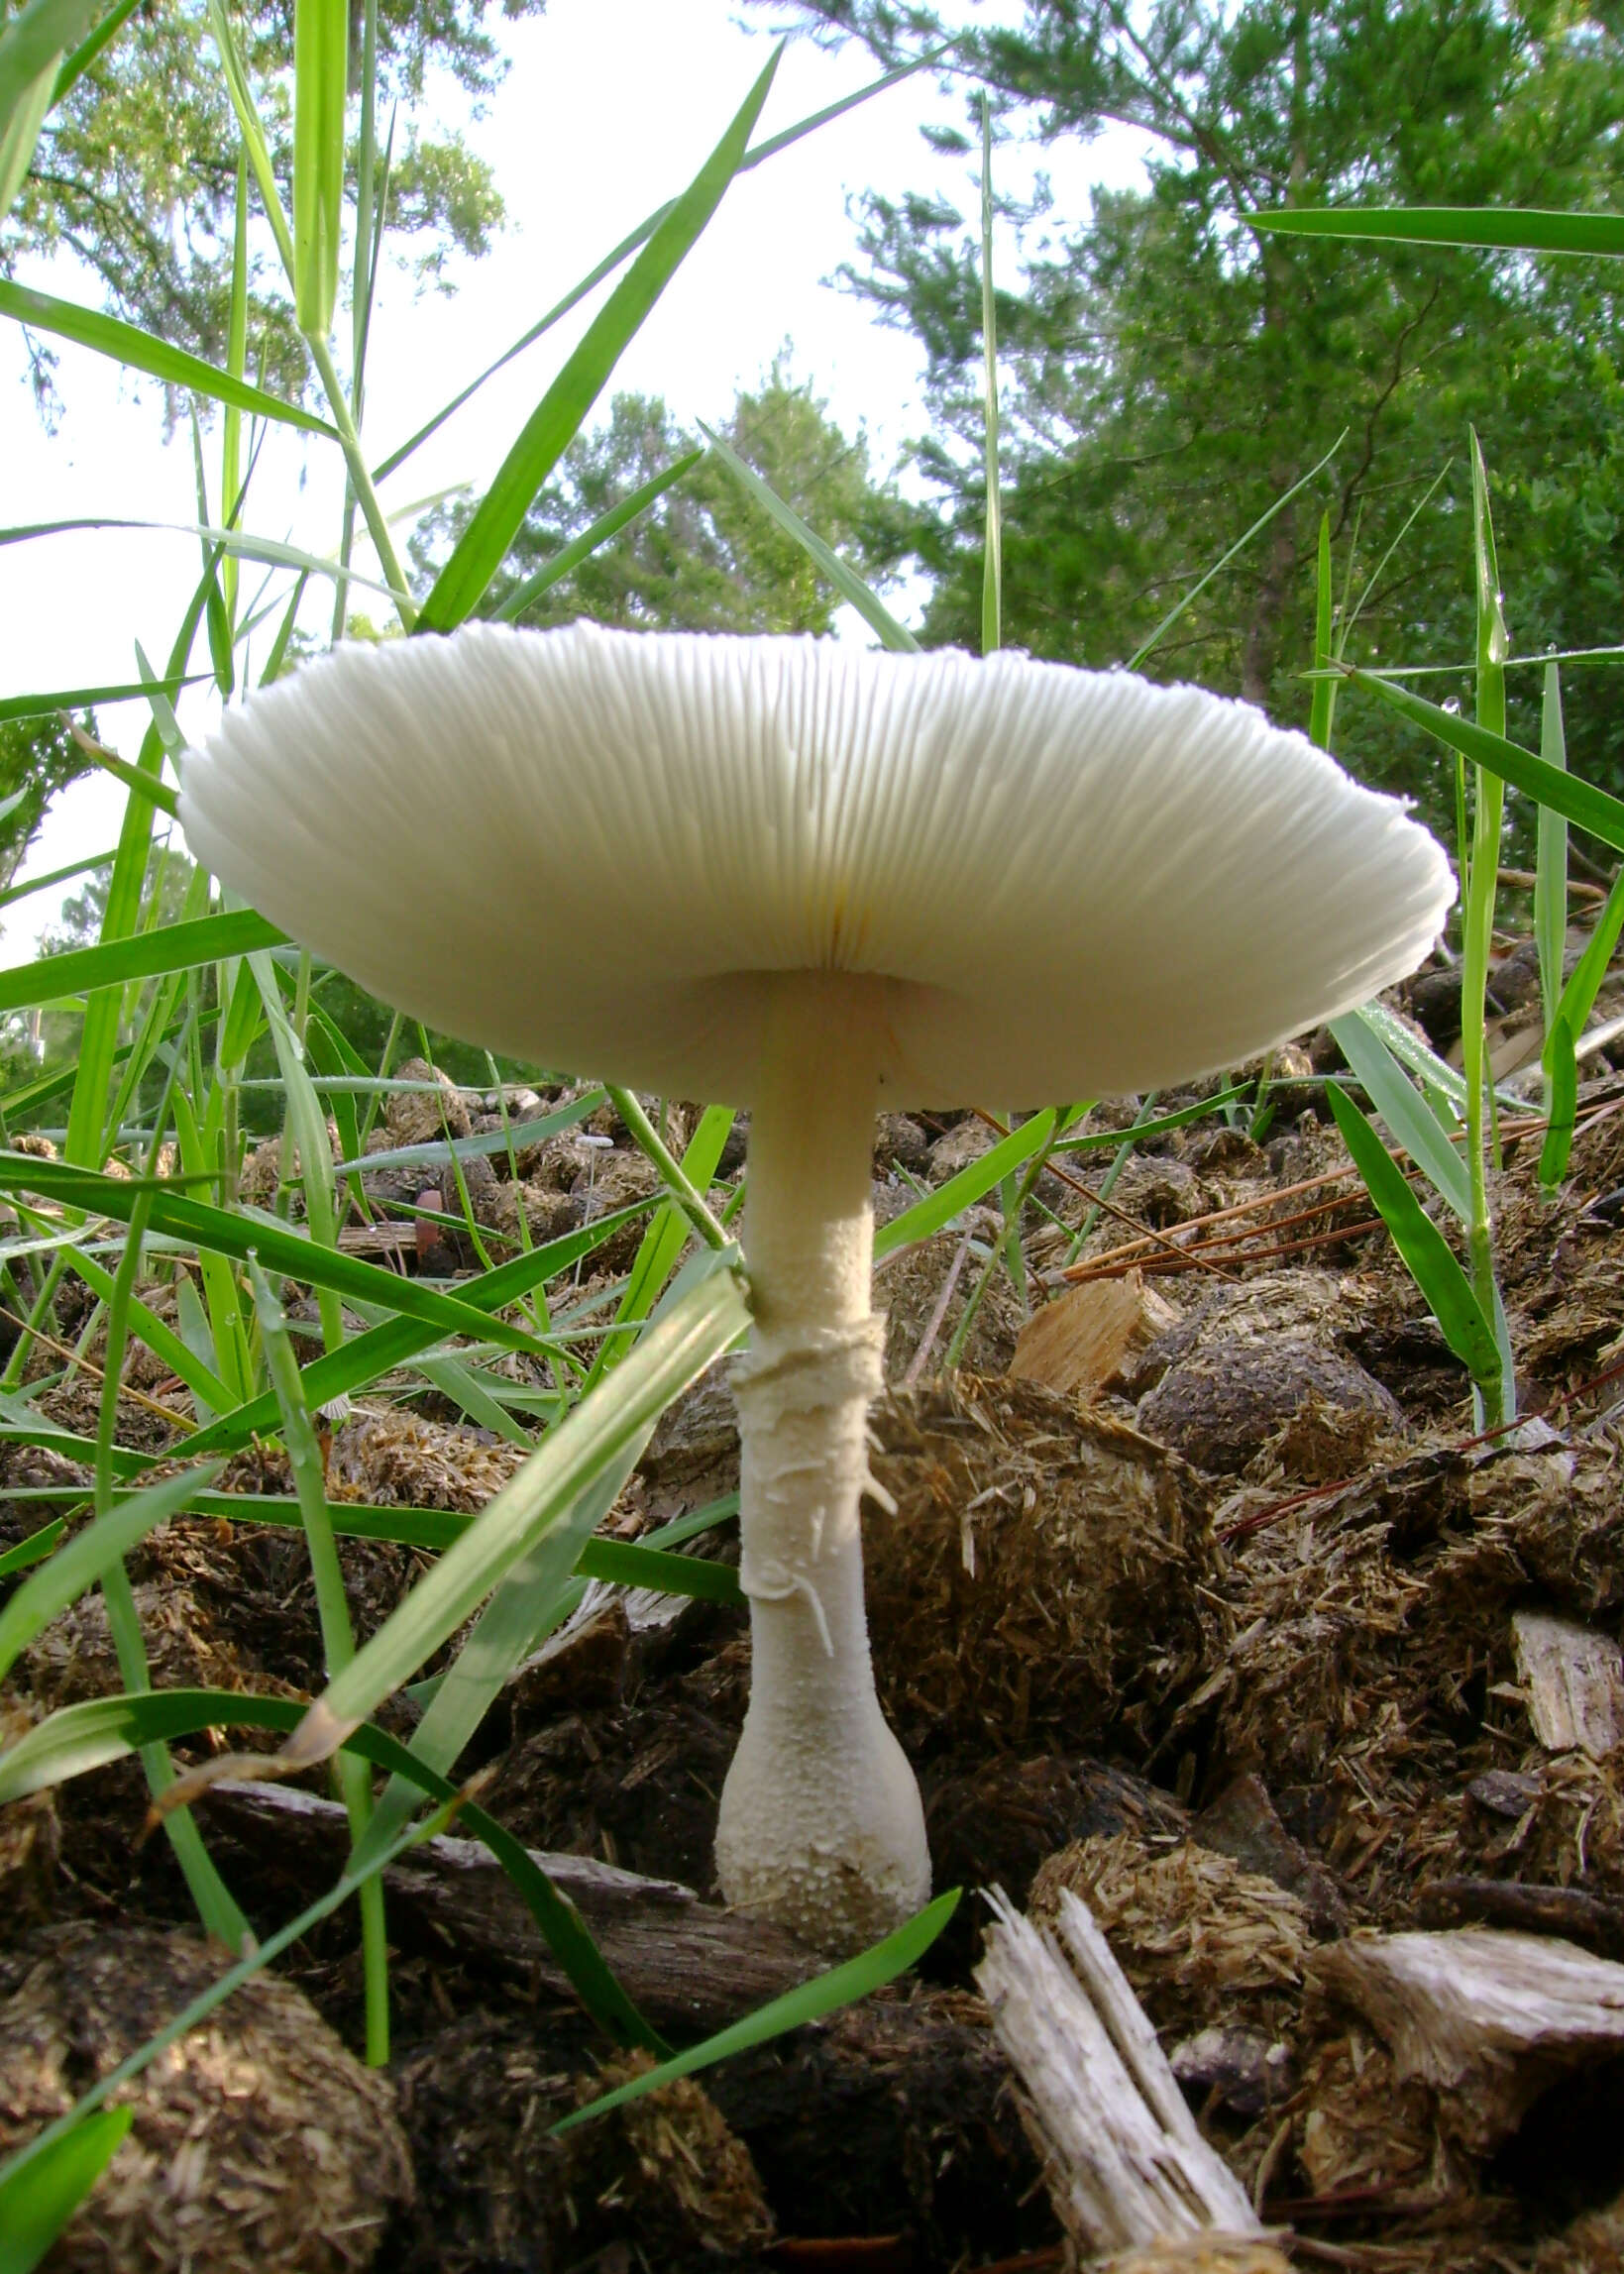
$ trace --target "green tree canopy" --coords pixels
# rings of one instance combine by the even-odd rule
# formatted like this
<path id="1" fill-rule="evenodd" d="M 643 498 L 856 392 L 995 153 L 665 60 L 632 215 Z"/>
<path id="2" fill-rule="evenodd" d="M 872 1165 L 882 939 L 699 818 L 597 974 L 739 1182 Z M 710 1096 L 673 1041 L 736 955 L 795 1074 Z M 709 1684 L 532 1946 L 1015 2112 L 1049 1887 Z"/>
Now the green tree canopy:
<path id="1" fill-rule="evenodd" d="M 1361 616 L 1351 654 L 1389 663 L 1462 663 L 1471 655 L 1467 423 L 1477 424 L 1491 473 L 1513 650 L 1597 645 L 1620 636 L 1618 542 L 1624 499 L 1616 265 L 1322 243 L 1253 234 L 1245 216 L 1286 204 L 1372 203 L 1618 207 L 1624 186 L 1624 56 L 1613 13 L 1570 4 L 1505 9 L 1486 0 L 1340 0 L 1317 10 L 1283 0 L 1163 0 L 1129 12 L 1110 0 L 1035 0 L 1021 31 L 980 31 L 975 13 L 823 0 L 808 12 L 893 55 L 902 42 L 954 36 L 967 73 L 992 85 L 1006 131 L 1087 139 L 1116 121 L 1156 138 L 1144 189 L 1098 196 L 1090 218 L 1047 213 L 1043 250 L 997 294 L 1006 428 L 1004 561 L 1006 637 L 1042 654 L 1098 665 L 1126 658 L 1213 561 L 1347 433 L 1326 476 L 1202 596 L 1148 668 L 1245 694 L 1288 721 L 1307 717 L 1314 537 L 1323 507 L 1356 596 L 1439 472 L 1451 469 L 1393 557 Z M 973 640 L 981 602 L 979 249 L 957 210 L 918 197 L 867 200 L 857 284 L 924 346 L 933 427 L 918 453 L 941 499 L 919 539 L 937 586 L 926 628 L 931 640 Z M 1432 762 L 1363 706 L 1344 705 L 1338 732 L 1362 772 L 1428 787 Z M 1620 785 L 1617 675 L 1591 677 L 1570 715 L 1575 764 Z M 1533 672 L 1513 731 L 1535 734 Z"/>
<path id="2" fill-rule="evenodd" d="M 12 883 L 43 820 L 48 804 L 60 789 L 90 771 L 93 761 L 76 740 L 63 716 L 54 715 L 0 721 L 0 804 L 26 792 L 0 820 L 0 890 Z M 94 738 L 97 730 L 93 714 L 85 713 L 83 728 Z"/>
<path id="3" fill-rule="evenodd" d="M 714 457 L 706 457 L 619 533 L 536 598 L 520 620 L 539 626 L 581 617 L 631 628 L 825 633 L 839 602 L 804 553 Z M 808 383 L 794 381 L 781 356 L 755 391 L 741 391 L 721 432 L 778 493 L 871 581 L 884 580 L 907 548 L 910 518 L 894 493 L 872 477 L 865 439 L 845 437 Z M 490 613 L 573 538 L 704 439 L 684 434 L 661 398 L 619 393 L 604 424 L 578 437 L 563 455 L 558 474 L 540 492 L 487 598 Z M 469 508 L 461 505 L 437 515 L 413 543 L 413 559 L 425 582 L 466 521 Z"/>
<path id="4" fill-rule="evenodd" d="M 142 328 L 216 362 L 224 361 L 228 328 L 238 135 L 202 7 L 146 1 L 48 118 L 19 204 L 0 233 L 0 273 L 10 273 L 24 255 L 68 249 L 102 281 L 107 307 Z M 499 83 L 507 67 L 487 25 L 493 0 L 379 0 L 378 28 L 382 118 L 396 98 L 404 115 L 390 181 L 388 220 L 392 242 L 410 239 L 421 275 L 437 276 L 451 248 L 481 254 L 503 213 L 489 165 L 462 134 L 432 135 L 411 123 L 432 69 L 446 73 L 478 106 Z M 285 198 L 291 199 L 293 8 L 286 0 L 230 0 L 229 12 L 248 62 Z M 249 328 L 249 366 L 284 394 L 301 392 L 308 365 L 277 275 L 269 269 L 257 277 Z M 52 401 L 52 356 L 35 348 L 35 383 L 44 403 Z M 540 13 L 546 0 L 501 0 L 505 18 Z M 352 5 L 352 84 L 359 73 L 361 9 Z M 15 10 L 15 0 L 0 0 L 0 21 Z"/>

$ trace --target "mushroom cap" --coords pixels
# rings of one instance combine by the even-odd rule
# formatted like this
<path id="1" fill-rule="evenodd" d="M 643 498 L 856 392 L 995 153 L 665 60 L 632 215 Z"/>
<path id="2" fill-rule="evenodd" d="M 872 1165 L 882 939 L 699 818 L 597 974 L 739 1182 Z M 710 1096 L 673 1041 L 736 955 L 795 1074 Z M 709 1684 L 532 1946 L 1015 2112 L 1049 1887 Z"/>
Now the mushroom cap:
<path id="1" fill-rule="evenodd" d="M 388 1002 L 438 1029 L 524 1060 L 664 1093 L 752 1104 L 773 975 L 810 969 L 866 974 L 884 984 L 882 1094 L 895 1106 L 1019 1105 L 1143 1090 L 1233 1064 L 1369 997 L 1419 964 L 1439 933 L 1455 888 L 1443 850 L 1393 800 L 1358 787 L 1304 737 L 1226 698 L 1023 657 L 873 653 L 807 638 L 618 632 L 584 623 L 536 633 L 474 623 L 448 638 L 343 645 L 234 712 L 182 765 L 181 817 L 192 853 L 294 937 Z"/>

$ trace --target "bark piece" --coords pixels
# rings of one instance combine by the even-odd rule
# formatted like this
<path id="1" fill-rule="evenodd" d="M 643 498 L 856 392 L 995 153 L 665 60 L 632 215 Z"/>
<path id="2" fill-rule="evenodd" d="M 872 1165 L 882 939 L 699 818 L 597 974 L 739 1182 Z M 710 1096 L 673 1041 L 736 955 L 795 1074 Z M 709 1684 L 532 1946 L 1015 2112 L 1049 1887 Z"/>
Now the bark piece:
<path id="1" fill-rule="evenodd" d="M 1359 2009 L 1391 2047 L 1398 2079 L 1420 2081 L 1438 2094 L 1440 2125 L 1475 2154 L 1487 2154 L 1512 2131 L 1533 2102 L 1561 2075 L 1624 2053 L 1624 1967 L 1565 1942 L 1485 1927 L 1353 1938 L 1316 1952 L 1309 1969 L 1313 1983 Z"/>
<path id="2" fill-rule="evenodd" d="M 1283 1826 L 1265 1785 L 1253 1774 L 1237 1777 L 1190 1824 L 1191 1836 L 1207 1847 L 1234 1858 L 1245 1870 L 1267 1877 L 1300 1899 L 1316 1934 L 1329 1939 L 1348 1931 L 1348 1907 L 1333 1876 Z"/>
<path id="3" fill-rule="evenodd" d="M 1083 1283 L 1037 1311 L 1021 1334 L 1009 1369 L 1010 1373 L 1088 1400 L 1107 1388 L 1125 1385 L 1133 1395 L 1135 1362 L 1156 1339 L 1177 1324 L 1182 1314 L 1144 1282 L 1142 1272 L 1135 1269 L 1120 1279 Z"/>
<path id="4" fill-rule="evenodd" d="M 578 1855 L 537 1854 L 532 1858 L 580 1911 L 608 1966 L 658 2028 L 709 2033 L 819 1971 L 817 1957 L 784 1932 L 705 1903 L 679 1882 L 647 1879 Z M 482 1843 L 439 1834 L 410 1850 L 384 1873 L 393 1917 L 404 1913 L 469 1954 L 534 1972 L 551 1989 L 568 1991 L 568 1984 L 517 1890 Z M 290 1787 L 242 1782 L 214 1787 L 208 1806 L 226 1818 L 234 1835 L 265 1861 L 326 1869 L 341 1861 L 351 1844 L 347 1816 L 340 1805 Z"/>
<path id="5" fill-rule="evenodd" d="M 1598 1761 L 1624 1740 L 1624 1653 L 1617 1642 L 1575 1622 L 1541 1612 L 1518 1611 L 1512 1621 L 1520 1680 L 1527 1688 L 1530 1719 L 1539 1743 L 1552 1753 L 1579 1750 Z"/>
<path id="6" fill-rule="evenodd" d="M 1078 2247 L 1092 2255 L 1143 2250 L 1147 2246 L 1216 2237 L 1260 2243 L 1266 2235 L 1235 2178 L 1201 2135 L 1147 2020 L 1087 1908 L 1069 1890 L 1061 1892 L 1055 1931 L 1038 1930 L 999 1895 L 977 1979 L 993 2007 L 994 2028 L 1026 2091 L 1033 2139 L 1049 2159 L 1048 2187 L 1057 2215 Z"/>

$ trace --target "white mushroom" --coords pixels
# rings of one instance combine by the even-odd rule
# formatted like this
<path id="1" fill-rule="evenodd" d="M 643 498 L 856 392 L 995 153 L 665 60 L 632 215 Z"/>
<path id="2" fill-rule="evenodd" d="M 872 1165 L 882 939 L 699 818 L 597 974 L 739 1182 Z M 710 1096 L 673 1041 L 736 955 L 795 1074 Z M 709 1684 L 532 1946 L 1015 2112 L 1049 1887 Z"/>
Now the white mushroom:
<path id="1" fill-rule="evenodd" d="M 448 639 L 343 647 L 236 712 L 183 765 L 182 816 L 193 853 L 295 937 L 406 1012 L 497 1051 L 669 1094 L 729 1100 L 752 1111 L 745 1240 L 755 1334 L 735 1373 L 743 1457 L 741 1581 L 750 1598 L 754 1679 L 744 1731 L 722 1797 L 716 1852 L 724 1892 L 833 1950 L 857 1947 L 913 1912 L 928 1894 L 929 1866 L 918 1787 L 875 1698 L 863 1607 L 858 1502 L 867 1488 L 866 1410 L 881 1381 L 881 1321 L 870 1313 L 870 1144 L 875 1108 L 1034 1103 L 1144 1089 L 1233 1064 L 1366 998 L 1419 963 L 1439 932 L 1454 887 L 1442 849 L 1390 800 L 1360 789 L 1300 735 L 1276 730 L 1253 708 L 1196 691 L 999 656 L 870 654 L 825 642 L 606 632 L 588 625 L 535 634 L 473 625 Z"/>

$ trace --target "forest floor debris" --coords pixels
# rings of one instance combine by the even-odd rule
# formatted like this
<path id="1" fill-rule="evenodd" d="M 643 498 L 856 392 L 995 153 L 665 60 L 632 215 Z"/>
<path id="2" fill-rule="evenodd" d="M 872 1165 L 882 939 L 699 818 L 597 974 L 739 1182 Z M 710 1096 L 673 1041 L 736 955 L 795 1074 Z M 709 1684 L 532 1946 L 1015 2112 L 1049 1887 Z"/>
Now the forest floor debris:
<path id="1" fill-rule="evenodd" d="M 1583 1089 L 1570 1184 L 1556 1204 L 1538 1194 L 1532 1145 L 1510 1140 L 1497 1186 L 1498 1253 L 1525 1420 L 1492 1439 L 1474 1433 L 1467 1383 L 1312 1113 L 1266 1141 L 1200 1121 L 1136 1154 L 1112 1195 L 1141 1233 L 1106 1214 L 1071 1254 L 1110 1155 L 1072 1155 L 1025 1248 L 1036 1321 L 987 1255 L 1002 1227 L 989 1207 L 881 1269 L 891 1388 L 874 1415 L 875 1472 L 900 1509 L 864 1515 L 880 1695 L 920 1776 L 938 1885 L 995 1886 L 1041 1924 L 1080 1894 L 1156 2031 L 1200 2132 L 1292 2262 L 1401 2274 L 1540 2274 L 1624 2266 L 1624 2056 L 1605 2029 L 1491 2044 L 1468 2088 L 1416 2054 L 1442 2025 L 1373 1992 L 1361 1971 L 1418 1950 L 1482 1952 L 1482 2011 L 1511 2010 L 1496 1965 L 1607 1983 L 1624 1959 L 1624 1097 L 1612 1075 Z M 398 2050 L 391 2085 L 418 2179 L 415 2210 L 398 2191 L 377 2264 L 422 2274 L 635 2263 L 912 2267 L 1059 2262 L 1060 2232 L 973 1974 L 989 1913 L 972 1895 L 914 1982 L 721 2066 L 636 2125 L 583 2126 L 567 2162 L 544 2137 L 589 2091 L 605 2051 L 455 1840 L 400 1866 L 391 1902 Z M 484 1804 L 531 1847 L 668 1887 L 723 1978 L 705 2022 L 796 1977 L 798 1958 L 712 1908 L 711 1836 L 748 1684 L 742 1613 L 724 1603 L 636 1599 L 600 1585 L 510 1685 L 469 1748 Z M 302 1543 L 278 1528 L 212 1517 L 171 1521 L 130 1558 L 158 1680 L 310 1694 L 322 1681 L 322 1642 Z M 187 1898 L 162 1842 L 137 1844 L 145 1791 L 129 1763 L 0 1812 L 0 2028 L 46 1937 L 183 1929 Z M 331 1422 L 327 1478 L 335 1504 L 475 1513 L 516 1469 L 523 1451 L 406 1381 Z M 219 1798 L 203 1819 L 258 1926 L 273 1924 L 329 1882 L 343 1830 L 316 1791 Z M 571 1222 L 645 1185 L 622 1126 L 605 1109 L 468 1187 L 486 1233 Z M 738 1481 L 730 1394 L 715 1368 L 665 1415 L 609 1524 L 624 1539 L 726 1496 Z M 119 1684 L 93 1599 L 49 1627 L 17 1671 L 10 1725 Z M 975 1117 L 890 1117 L 876 1137 L 880 1219 L 986 1147 Z M 290 1953 L 282 1977 L 356 2044 L 362 1993 L 353 1926 L 341 1914 Z M 356 1537 L 340 1545 L 358 1634 L 375 1632 L 424 1569 L 423 1551 Z M 0 1548 L 44 1522 L 40 1492 L 89 1484 L 49 1445 L 0 1454 Z M 178 1451 L 179 1385 L 142 1352 L 125 1368 L 129 1444 Z M 484 1128 L 483 1101 L 450 1090 L 390 1103 L 387 1146 Z M 100 1380 L 86 1367 L 49 1394 L 59 1423 L 93 1434 Z M 228 1489 L 286 1491 L 283 1457 L 258 1448 L 232 1461 Z M 367 1173 L 375 1213 L 409 1230 L 422 1186 Z M 1494 2126 L 1461 2119 L 1487 2073 L 1513 2081 Z M 725 1526 L 685 1551 L 730 1557 Z M 627 1952 L 655 1913 L 621 1922 Z M 172 1319 L 172 1284 L 146 1295 Z"/>

